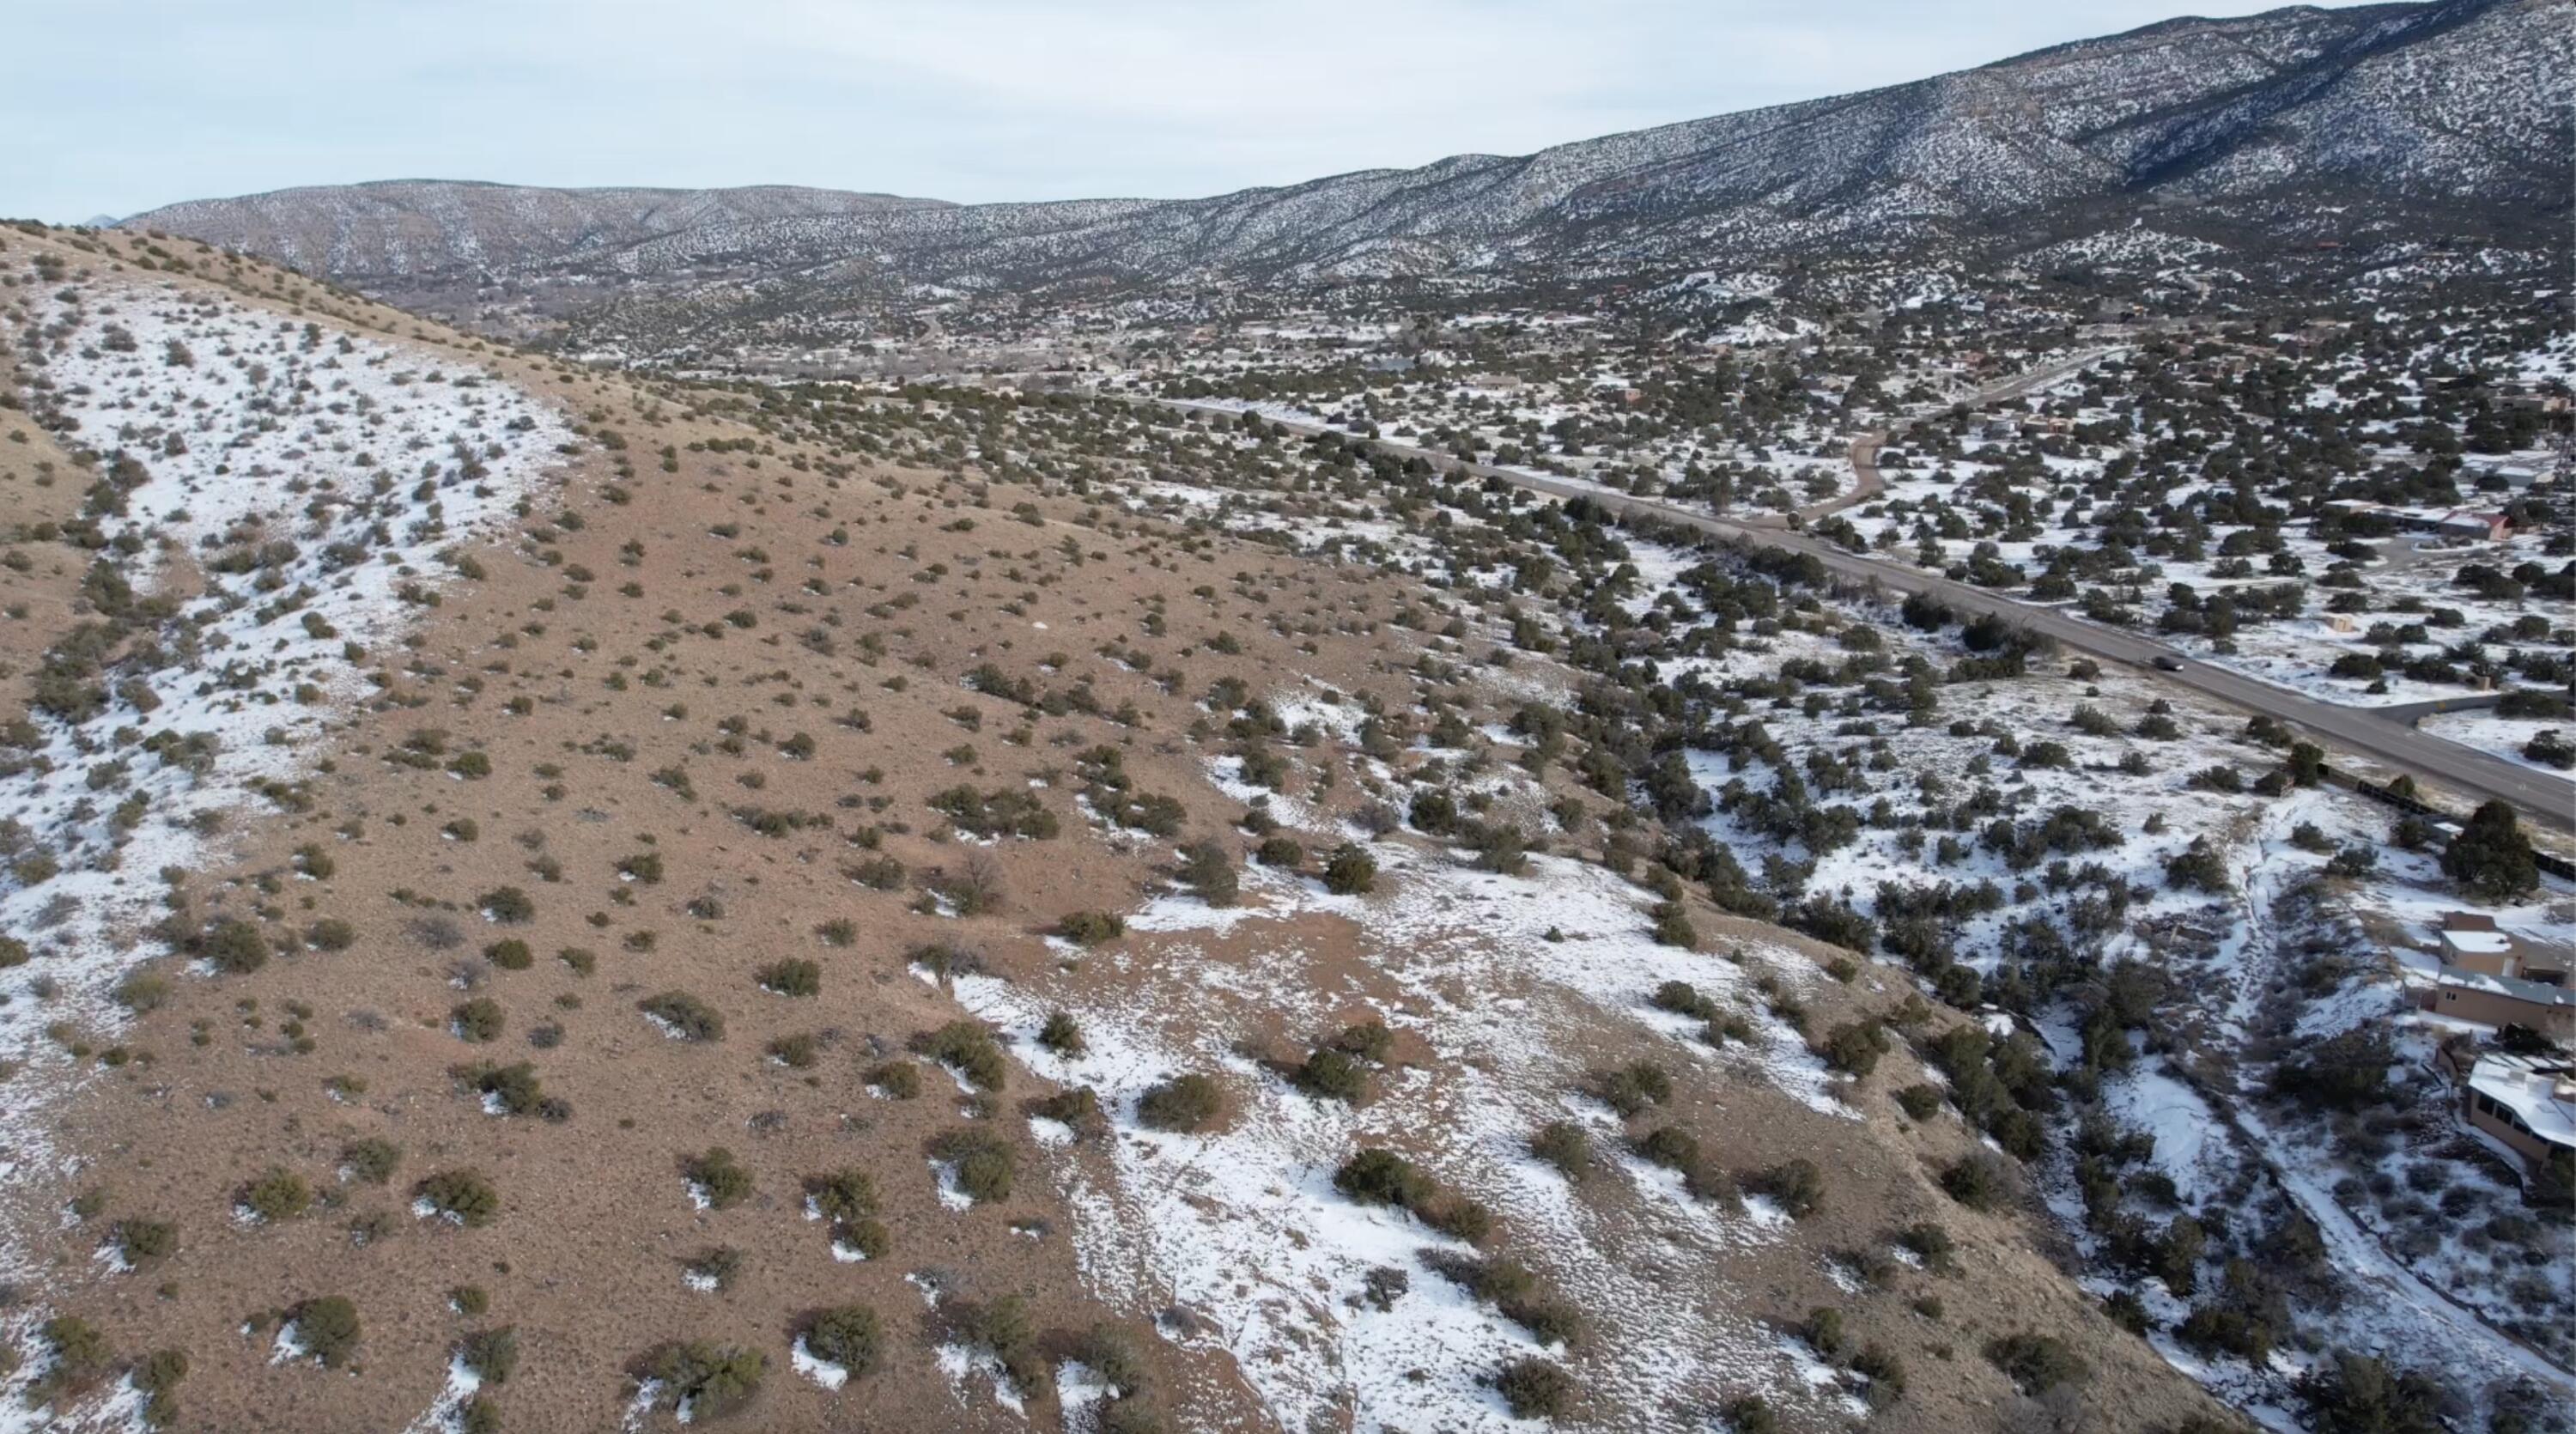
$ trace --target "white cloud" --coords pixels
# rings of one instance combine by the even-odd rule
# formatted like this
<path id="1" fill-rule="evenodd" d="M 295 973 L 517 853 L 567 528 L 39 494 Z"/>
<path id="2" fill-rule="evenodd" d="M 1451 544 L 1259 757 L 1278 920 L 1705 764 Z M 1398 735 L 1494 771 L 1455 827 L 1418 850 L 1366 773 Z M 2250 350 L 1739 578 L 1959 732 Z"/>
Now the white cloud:
<path id="1" fill-rule="evenodd" d="M 0 211 L 62 219 L 295 184 L 428 175 L 551 184 L 795 182 L 972 200 L 1207 193 L 1475 151 L 1517 153 L 1598 133 L 1889 84 L 2164 17 L 2164 4 L 1897 0 L 1598 0 L 1250 0 L 1214 6 L 1165 0 L 733 0 L 410 0 L 397 4 L 270 0 L 84 0 L 19 15 L 0 72 Z"/>

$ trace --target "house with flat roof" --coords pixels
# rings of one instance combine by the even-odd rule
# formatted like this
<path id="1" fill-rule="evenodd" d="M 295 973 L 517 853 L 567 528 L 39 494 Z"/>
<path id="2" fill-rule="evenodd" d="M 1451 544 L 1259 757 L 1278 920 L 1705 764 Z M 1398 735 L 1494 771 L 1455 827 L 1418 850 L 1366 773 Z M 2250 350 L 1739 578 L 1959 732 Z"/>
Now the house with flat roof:
<path id="1" fill-rule="evenodd" d="M 2442 968 L 2551 985 L 2567 985 L 2569 958 L 2565 950 L 2529 944 L 2500 929 L 2491 915 L 2453 910 L 2445 914 L 2434 947 Z"/>
<path id="2" fill-rule="evenodd" d="M 2544 1163 L 2576 1164 L 2576 1066 L 2565 1058 L 2494 1052 L 2478 1055 L 2461 1084 L 2462 1118 L 2473 1130 L 2517 1156 L 2527 1174 Z"/>
<path id="3" fill-rule="evenodd" d="M 2474 913 L 2448 912 L 2436 941 L 2442 966 L 2496 976 L 2515 976 L 2515 946 L 2511 936 L 2497 929 L 2492 917 Z"/>
<path id="4" fill-rule="evenodd" d="M 2562 1046 L 2576 1046 L 2576 992 L 2563 986 L 2445 966 L 2416 991 L 2419 1006 L 2433 1016 L 2499 1029 L 2508 1026 L 2521 1025 Z"/>

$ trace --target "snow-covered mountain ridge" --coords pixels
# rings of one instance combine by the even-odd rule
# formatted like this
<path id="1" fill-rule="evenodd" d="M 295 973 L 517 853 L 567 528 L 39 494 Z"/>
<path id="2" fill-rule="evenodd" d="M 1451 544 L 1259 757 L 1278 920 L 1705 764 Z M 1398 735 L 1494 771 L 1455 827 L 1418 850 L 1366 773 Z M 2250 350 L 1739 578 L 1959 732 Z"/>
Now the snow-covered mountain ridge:
<path id="1" fill-rule="evenodd" d="M 896 294 L 920 286 L 1058 297 L 1194 284 L 1284 285 L 1487 276 L 1501 282 L 1604 284 L 1704 264 L 1710 255 L 1963 250 L 1988 262 L 2155 215 L 2156 222 L 2260 249 L 2504 239 L 2551 233 L 2569 204 L 2562 118 L 2576 61 L 2576 13 L 2566 0 L 2440 0 L 2338 9 L 2292 8 L 2232 20 L 2182 19 L 1894 87 L 1585 140 L 1518 157 L 1458 156 L 1417 169 L 1366 171 L 1201 199 L 963 205 L 806 189 L 552 190 L 422 180 L 319 188 L 173 205 L 125 221 L 252 252 L 361 287 L 422 293 L 472 282 L 574 280 L 616 291 L 636 284 L 757 285 L 765 302 L 830 303 Z"/>

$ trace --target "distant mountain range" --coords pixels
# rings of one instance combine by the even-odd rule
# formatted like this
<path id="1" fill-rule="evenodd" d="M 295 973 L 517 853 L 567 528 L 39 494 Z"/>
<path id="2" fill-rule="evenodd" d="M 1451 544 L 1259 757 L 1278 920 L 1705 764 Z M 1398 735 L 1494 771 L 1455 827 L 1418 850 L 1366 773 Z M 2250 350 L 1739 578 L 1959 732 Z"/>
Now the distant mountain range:
<path id="1" fill-rule="evenodd" d="M 2569 216 L 2568 103 L 2576 40 L 2569 0 L 2438 0 L 2340 9 L 2292 8 L 2234 20 L 2180 19 L 1908 84 L 1567 144 L 1522 157 L 1458 156 L 1414 170 L 1368 171 L 1203 199 L 967 205 L 800 188 L 555 190 L 428 180 L 322 187 L 170 205 L 123 221 L 257 253 L 360 288 L 431 296 L 576 282 L 588 294 L 729 292 L 726 303 L 827 305 L 961 291 L 1064 297 L 1188 284 L 1291 286 L 1376 280 L 1585 286 L 1798 255 L 1904 255 L 1932 248 L 1990 263 L 2138 224 L 2252 253 L 2444 241 L 2556 249 Z"/>

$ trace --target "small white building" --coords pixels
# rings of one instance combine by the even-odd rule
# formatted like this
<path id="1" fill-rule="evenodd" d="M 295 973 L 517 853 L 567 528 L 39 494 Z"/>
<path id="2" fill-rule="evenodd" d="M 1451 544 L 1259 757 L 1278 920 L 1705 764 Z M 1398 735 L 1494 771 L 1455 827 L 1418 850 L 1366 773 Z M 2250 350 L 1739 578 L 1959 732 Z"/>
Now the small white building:
<path id="1" fill-rule="evenodd" d="M 2543 1162 L 2576 1160 L 2576 1074 L 2566 1060 L 2498 1053 L 2480 1056 L 2470 1070 L 2464 1087 L 2462 1116 L 2473 1129 L 2511 1151 L 2529 1172 Z"/>

